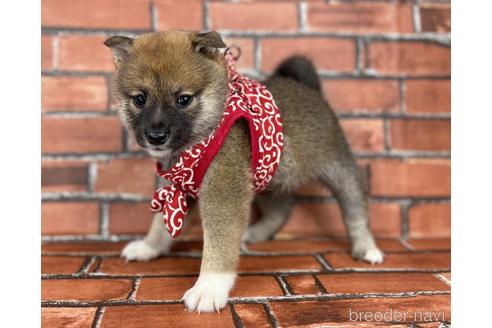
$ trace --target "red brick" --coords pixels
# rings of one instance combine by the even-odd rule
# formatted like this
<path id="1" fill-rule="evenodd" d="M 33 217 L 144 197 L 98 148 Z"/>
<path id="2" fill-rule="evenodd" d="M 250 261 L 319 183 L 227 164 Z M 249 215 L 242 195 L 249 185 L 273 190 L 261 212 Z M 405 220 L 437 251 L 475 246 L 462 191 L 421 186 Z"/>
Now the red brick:
<path id="1" fill-rule="evenodd" d="M 409 236 L 418 238 L 423 237 L 450 237 L 451 233 L 451 209 L 450 204 L 431 204 L 419 204 L 411 206 L 408 211 L 409 221 Z"/>
<path id="2" fill-rule="evenodd" d="M 41 281 L 41 297 L 42 301 L 98 301 L 123 300 L 127 298 L 132 289 L 132 281 L 128 279 L 50 279 Z"/>
<path id="3" fill-rule="evenodd" d="M 355 44 L 352 40 L 342 39 L 333 39 L 317 37 L 301 37 L 299 38 L 270 38 L 265 39 L 261 42 L 262 54 L 262 69 L 269 72 L 274 70 L 277 65 L 286 58 L 293 55 L 304 55 L 311 59 L 318 70 L 351 71 L 355 70 Z"/>
<path id="4" fill-rule="evenodd" d="M 150 29 L 150 24 L 151 20 L 150 16 L 149 3 L 147 0 L 132 0 L 128 1 L 118 0 L 96 0 L 92 1 L 89 7 L 86 2 L 66 0 L 43 0 L 41 10 L 41 19 L 43 27 L 93 28 L 122 29 Z"/>
<path id="5" fill-rule="evenodd" d="M 66 35 L 59 38 L 59 70 L 78 71 L 112 71 L 114 67 L 110 50 L 102 43 L 108 38 L 104 36 L 70 35 Z"/>
<path id="6" fill-rule="evenodd" d="M 42 192 L 78 192 L 87 190 L 88 178 L 88 166 L 86 162 L 74 161 L 42 161 L 41 184 Z"/>
<path id="7" fill-rule="evenodd" d="M 284 2 L 266 1 L 261 3 L 225 2 L 211 2 L 209 5 L 209 13 L 211 29 L 238 30 L 257 30 L 280 31 L 295 31 L 297 28 L 297 5 L 293 2 Z M 239 15 L 233 13 L 241 13 Z"/>
<path id="8" fill-rule="evenodd" d="M 348 240 L 344 238 L 344 239 L 311 240 L 271 240 L 259 243 L 248 244 L 248 249 L 252 251 L 261 252 L 272 252 L 295 253 L 316 253 L 332 251 L 349 250 L 349 244 Z M 383 250 L 407 250 L 398 240 L 388 239 L 378 239 L 377 242 L 379 247 Z"/>
<path id="9" fill-rule="evenodd" d="M 122 129 L 120 121 L 117 117 L 79 118 L 68 118 L 42 117 L 42 138 L 41 147 L 43 153 L 76 153 L 99 152 L 113 152 L 121 150 L 121 139 Z"/>
<path id="10" fill-rule="evenodd" d="M 350 146 L 353 151 L 384 151 L 384 132 L 383 121 L 380 119 L 342 119 L 340 122 Z"/>
<path id="11" fill-rule="evenodd" d="M 320 265 L 313 256 L 241 256 L 238 269 L 239 272 L 270 272 L 277 271 L 308 270 L 320 270 Z"/>
<path id="12" fill-rule="evenodd" d="M 54 38 L 51 36 L 47 36 L 43 35 L 41 39 L 41 69 L 44 70 L 49 70 L 53 69 L 53 48 Z"/>
<path id="13" fill-rule="evenodd" d="M 199 273 L 200 263 L 200 258 L 176 257 L 164 257 L 148 262 L 127 262 L 123 259 L 119 258 L 107 258 L 103 259 L 98 272 L 109 274 L 140 274 L 144 275 L 167 274 L 186 274 Z"/>
<path id="14" fill-rule="evenodd" d="M 237 62 L 237 67 L 240 69 L 253 69 L 255 65 L 254 60 L 254 50 L 255 52 L 254 40 L 249 38 L 225 38 L 224 41 L 228 46 L 239 46 L 241 53 L 240 57 Z"/>
<path id="15" fill-rule="evenodd" d="M 262 304 L 234 304 L 234 308 L 239 317 L 240 317 L 244 327 L 247 328 L 270 328 L 271 326 Z"/>
<path id="16" fill-rule="evenodd" d="M 421 238 L 417 239 L 412 239 L 405 241 L 417 251 L 422 250 L 450 250 L 451 248 L 451 239 L 449 238 Z"/>
<path id="17" fill-rule="evenodd" d="M 46 112 L 53 111 L 70 111 L 74 110 L 87 111 L 104 111 L 107 106 L 107 93 L 108 93 L 106 80 L 102 77 L 64 77 L 42 76 L 42 111 Z"/>
<path id="18" fill-rule="evenodd" d="M 124 327 L 141 328 L 166 327 L 176 327 L 179 322 L 179 327 L 196 327 L 207 328 L 226 327 L 231 328 L 235 327 L 230 310 L 230 306 L 226 306 L 220 313 L 202 313 L 199 315 L 195 312 L 185 311 L 184 304 L 160 304 L 156 305 L 134 305 L 106 307 L 100 328 L 121 328 L 123 323 Z"/>
<path id="19" fill-rule="evenodd" d="M 404 41 L 377 41 L 368 44 L 368 59 L 370 63 L 370 68 L 380 73 L 393 74 L 422 75 L 427 75 L 431 74 L 440 75 L 449 75 L 451 66 L 450 47 L 428 42 Z"/>
<path id="20" fill-rule="evenodd" d="M 413 314 L 430 312 L 435 314 L 444 313 L 444 318 L 441 317 L 437 320 L 444 321 L 451 321 L 451 299 L 450 295 L 435 295 L 431 296 L 420 296 L 397 298 L 346 299 L 322 301 L 282 302 L 270 302 L 273 314 L 278 320 L 279 326 L 284 327 L 310 327 L 329 326 L 336 323 L 344 323 L 344 326 L 358 326 L 354 321 L 361 322 L 354 317 L 350 318 L 349 308 L 354 313 L 373 313 L 377 312 L 386 313 L 392 310 L 392 313 L 398 312 L 402 314 L 401 318 L 393 315 L 393 322 L 398 323 L 419 321 L 423 320 L 414 320 Z M 372 319 L 371 326 L 374 327 L 383 324 L 382 322 L 376 322 Z M 403 320 L 403 313 L 408 313 L 405 320 Z M 393 327 L 407 327 L 394 325 Z"/>
<path id="21" fill-rule="evenodd" d="M 400 102 L 398 81 L 390 80 L 358 80 L 354 79 L 344 80 L 330 80 L 324 80 L 322 84 L 324 93 L 329 103 L 335 111 L 340 112 L 395 112 L 399 110 L 399 102 Z"/>
<path id="22" fill-rule="evenodd" d="M 449 113 L 451 109 L 451 80 L 406 80 L 406 110 L 410 113 Z"/>
<path id="23" fill-rule="evenodd" d="M 41 207 L 42 227 L 42 234 L 50 235 L 77 234 L 97 234 L 99 231 L 99 204 L 96 202 L 44 202 Z"/>
<path id="24" fill-rule="evenodd" d="M 74 254 L 107 255 L 119 255 L 126 242 L 95 242 L 91 241 L 89 242 L 53 242 L 43 243 L 41 247 L 42 253 L 57 253 Z"/>
<path id="25" fill-rule="evenodd" d="M 394 120 L 390 120 L 390 140 L 391 148 L 401 150 L 443 151 L 449 151 L 451 147 L 451 125 L 450 120 L 422 120 L 414 119 L 404 120 L 396 119 Z"/>
<path id="26" fill-rule="evenodd" d="M 449 286 L 438 279 L 432 274 L 428 273 L 348 273 L 346 274 L 337 274 L 317 275 L 317 277 L 326 289 L 328 293 L 346 293 L 350 294 L 361 293 L 405 293 L 421 291 L 446 291 L 450 290 Z"/>
<path id="27" fill-rule="evenodd" d="M 157 30 L 160 31 L 175 29 L 197 30 L 200 31 L 203 27 L 203 4 L 201 0 L 181 0 L 178 5 L 175 1 L 169 0 L 158 0 L 154 2 L 157 12 Z"/>
<path id="28" fill-rule="evenodd" d="M 41 256 L 41 273 L 46 274 L 73 274 L 79 272 L 86 258 L 79 256 Z"/>
<path id="29" fill-rule="evenodd" d="M 279 236 L 304 236 L 308 235 L 313 236 L 346 236 L 346 230 L 341 217 L 341 212 L 337 203 L 302 203 L 295 206 L 288 222 L 282 228 L 279 233 Z M 384 203 L 371 203 L 369 207 L 370 213 L 370 223 L 372 231 L 376 236 L 385 237 L 395 237 L 400 236 L 400 210 L 398 204 Z"/>
<path id="30" fill-rule="evenodd" d="M 136 299 L 144 301 L 147 300 L 180 300 L 185 292 L 193 286 L 198 277 L 163 277 L 161 278 L 143 278 L 137 293 Z M 271 296 L 281 296 L 284 294 L 273 276 L 239 276 L 229 297 L 248 297 Z"/>
<path id="31" fill-rule="evenodd" d="M 236 284 L 231 292 L 231 297 L 250 297 L 279 296 L 283 296 L 284 294 L 275 278 L 272 276 L 240 276 L 237 280 Z"/>
<path id="32" fill-rule="evenodd" d="M 310 30 L 316 31 L 339 32 L 370 33 L 408 33 L 413 32 L 412 11 L 410 4 L 396 3 L 383 3 L 358 1 L 347 3 L 342 3 L 332 2 L 328 3 L 321 1 L 309 1 L 307 9 L 307 24 Z"/>
<path id="33" fill-rule="evenodd" d="M 284 277 L 291 291 L 295 295 L 318 295 L 322 294 L 318 287 L 316 285 L 315 280 L 312 275 L 297 275 L 291 276 Z"/>
<path id="34" fill-rule="evenodd" d="M 451 8 L 449 4 L 426 4 L 422 3 L 424 4 L 420 4 L 420 12 L 421 30 L 424 32 L 451 32 Z"/>
<path id="35" fill-rule="evenodd" d="M 399 196 L 403 197 L 416 196 L 443 197 L 450 196 L 450 164 L 448 160 L 441 160 L 437 161 L 429 160 L 411 160 L 403 162 L 390 160 L 376 160 L 371 163 L 371 194 L 379 196 Z"/>
<path id="36" fill-rule="evenodd" d="M 110 161 L 99 163 L 97 177 L 95 187 L 95 192 L 109 193 L 116 192 L 140 194 L 144 196 L 150 197 L 155 190 L 155 183 L 156 179 L 155 170 L 155 164 L 153 160 L 149 158 L 142 158 L 140 159 L 117 159 Z"/>
<path id="37" fill-rule="evenodd" d="M 330 265 L 337 269 L 347 268 L 382 269 L 382 268 L 389 269 L 446 269 L 450 268 L 451 257 L 449 253 L 386 253 L 384 261 L 382 264 L 372 265 L 364 261 L 357 261 L 353 259 L 349 253 L 334 253 L 325 255 L 325 257 Z"/>
<path id="38" fill-rule="evenodd" d="M 150 211 L 150 202 L 142 202 L 136 203 L 130 202 L 132 203 L 112 203 L 110 207 L 109 218 L 110 216 L 109 227 L 110 234 L 123 234 L 127 235 L 134 234 L 140 235 L 145 234 L 148 230 L 152 221 L 153 215 Z"/>
<path id="39" fill-rule="evenodd" d="M 41 324 L 42 328 L 61 327 L 86 328 L 91 326 L 95 316 L 96 311 L 96 307 L 86 307 L 82 308 L 70 307 L 42 307 L 41 310 Z"/>

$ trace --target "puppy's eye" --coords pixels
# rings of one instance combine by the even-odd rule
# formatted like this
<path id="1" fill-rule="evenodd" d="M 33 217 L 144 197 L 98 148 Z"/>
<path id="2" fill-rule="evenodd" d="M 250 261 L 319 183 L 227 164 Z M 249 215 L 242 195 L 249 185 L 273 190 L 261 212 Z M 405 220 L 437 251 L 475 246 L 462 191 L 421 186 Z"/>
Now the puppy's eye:
<path id="1" fill-rule="evenodd" d="M 176 103 L 177 107 L 182 108 L 184 108 L 190 105 L 192 101 L 193 97 L 189 95 L 181 95 L 181 96 L 177 98 Z"/>
<path id="2" fill-rule="evenodd" d="M 134 104 L 137 108 L 141 108 L 145 105 L 146 101 L 146 98 L 144 94 L 139 94 L 139 95 L 132 97 L 133 102 Z"/>

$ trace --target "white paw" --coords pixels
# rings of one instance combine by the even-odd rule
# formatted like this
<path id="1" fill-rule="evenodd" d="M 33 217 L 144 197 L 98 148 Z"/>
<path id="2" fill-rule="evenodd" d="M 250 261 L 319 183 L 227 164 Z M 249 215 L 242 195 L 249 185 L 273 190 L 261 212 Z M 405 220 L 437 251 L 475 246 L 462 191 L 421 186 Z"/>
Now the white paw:
<path id="1" fill-rule="evenodd" d="M 189 311 L 206 312 L 218 311 L 223 308 L 224 308 L 228 300 L 229 293 L 233 286 L 235 279 L 235 273 L 201 273 L 195 285 L 185 293 L 182 299 Z"/>
<path id="2" fill-rule="evenodd" d="M 376 247 L 374 248 L 372 248 L 366 251 L 362 259 L 372 264 L 378 264 L 382 263 L 384 258 L 384 254 L 381 250 Z"/>
<path id="3" fill-rule="evenodd" d="M 137 240 L 133 241 L 126 245 L 122 252 L 121 256 L 125 258 L 127 261 L 131 261 L 135 260 L 140 261 L 148 261 L 157 258 L 162 252 L 161 250 L 154 248 L 150 246 L 143 240 Z"/>

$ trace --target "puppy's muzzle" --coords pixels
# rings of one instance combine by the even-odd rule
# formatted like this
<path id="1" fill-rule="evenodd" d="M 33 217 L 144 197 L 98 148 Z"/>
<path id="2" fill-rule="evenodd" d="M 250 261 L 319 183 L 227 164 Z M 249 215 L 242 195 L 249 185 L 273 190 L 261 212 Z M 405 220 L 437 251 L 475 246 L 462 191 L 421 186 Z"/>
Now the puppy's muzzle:
<path id="1" fill-rule="evenodd" d="M 156 129 L 150 129 L 145 132 L 146 139 L 147 139 L 149 143 L 155 146 L 159 146 L 165 144 L 168 139 L 170 134 L 168 130 Z"/>

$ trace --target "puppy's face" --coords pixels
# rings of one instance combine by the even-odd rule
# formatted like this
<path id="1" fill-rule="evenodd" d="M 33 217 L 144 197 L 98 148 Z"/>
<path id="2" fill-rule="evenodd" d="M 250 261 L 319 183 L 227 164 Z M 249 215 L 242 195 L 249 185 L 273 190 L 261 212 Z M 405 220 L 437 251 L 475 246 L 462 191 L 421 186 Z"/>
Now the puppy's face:
<path id="1" fill-rule="evenodd" d="M 113 85 L 114 94 L 123 123 L 133 135 L 140 146 L 151 155 L 162 160 L 172 158 L 188 147 L 202 140 L 210 134 L 220 121 L 224 108 L 224 104 L 227 94 L 227 74 L 224 57 L 216 49 L 226 47 L 217 32 L 201 33 L 182 31 L 172 31 L 142 35 L 134 39 L 117 36 L 108 39 L 105 43 L 112 51 L 116 69 Z"/>

